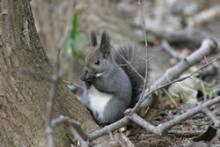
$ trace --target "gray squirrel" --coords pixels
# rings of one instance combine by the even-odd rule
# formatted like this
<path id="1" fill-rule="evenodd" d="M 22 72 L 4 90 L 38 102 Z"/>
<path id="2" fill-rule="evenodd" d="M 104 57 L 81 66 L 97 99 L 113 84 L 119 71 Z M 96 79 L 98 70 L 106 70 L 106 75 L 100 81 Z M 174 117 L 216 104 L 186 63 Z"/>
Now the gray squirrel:
<path id="1" fill-rule="evenodd" d="M 98 44 L 95 33 L 91 31 L 91 42 L 94 49 L 91 49 L 89 53 L 85 59 L 85 66 L 82 73 L 80 79 L 85 82 L 85 87 L 81 101 L 91 112 L 94 118 L 98 124 L 109 124 L 114 122 L 122 118 L 126 109 L 134 106 L 138 99 L 142 90 L 144 80 L 140 76 L 145 77 L 145 72 L 146 64 L 144 60 L 143 52 L 141 50 L 130 47 L 125 47 L 120 49 L 116 51 L 112 51 L 110 41 L 109 35 L 105 32 L 102 33 L 100 46 Z M 131 65 L 136 70 L 135 72 Z M 136 74 L 137 71 L 140 75 Z"/>

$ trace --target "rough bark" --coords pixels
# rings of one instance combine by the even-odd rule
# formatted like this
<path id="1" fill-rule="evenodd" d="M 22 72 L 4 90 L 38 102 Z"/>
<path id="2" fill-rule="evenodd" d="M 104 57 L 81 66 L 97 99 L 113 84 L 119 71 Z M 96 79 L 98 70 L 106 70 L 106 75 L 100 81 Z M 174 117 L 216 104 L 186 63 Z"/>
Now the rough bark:
<path id="1" fill-rule="evenodd" d="M 46 75 L 51 75 L 52 69 L 41 45 L 36 31 L 30 5 L 28 0 L 0 0 L 0 16 L 1 14 L 0 23 L 0 131 L 0 146 L 46 146 L 47 142 L 47 138 L 45 130 L 45 117 L 46 105 L 49 96 L 50 84 L 48 81 L 22 73 L 22 69 L 27 69 L 37 73 L 42 73 Z M 56 102 L 55 100 L 54 116 L 67 115 L 76 120 L 82 123 L 82 127 L 86 129 L 89 132 L 97 128 L 89 113 L 69 90 L 61 83 L 60 83 L 58 88 Z M 59 127 L 56 132 L 55 140 L 57 146 L 68 146 L 69 142 L 66 136 L 67 131 L 64 131 L 64 127 Z"/>

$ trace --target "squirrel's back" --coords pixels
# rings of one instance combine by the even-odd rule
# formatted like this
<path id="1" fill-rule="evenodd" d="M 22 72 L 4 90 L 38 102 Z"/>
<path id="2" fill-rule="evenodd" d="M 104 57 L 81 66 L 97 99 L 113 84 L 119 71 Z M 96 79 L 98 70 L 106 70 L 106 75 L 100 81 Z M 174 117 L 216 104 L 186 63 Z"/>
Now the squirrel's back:
<path id="1" fill-rule="evenodd" d="M 130 107 L 133 107 L 136 103 L 138 100 L 143 89 L 146 67 L 145 54 L 143 50 L 131 47 L 132 46 L 127 46 L 129 47 L 123 47 L 114 52 L 114 57 L 117 64 L 125 71 L 129 78 L 131 82 L 132 88 L 132 99 Z"/>

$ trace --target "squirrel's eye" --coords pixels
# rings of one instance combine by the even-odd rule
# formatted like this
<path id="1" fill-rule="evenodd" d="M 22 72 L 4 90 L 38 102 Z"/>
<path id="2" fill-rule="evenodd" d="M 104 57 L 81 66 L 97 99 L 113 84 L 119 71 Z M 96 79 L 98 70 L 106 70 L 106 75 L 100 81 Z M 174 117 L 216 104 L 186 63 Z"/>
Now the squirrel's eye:
<path id="1" fill-rule="evenodd" d="M 94 64 L 97 64 L 97 66 L 100 62 L 98 59 L 94 61 Z"/>

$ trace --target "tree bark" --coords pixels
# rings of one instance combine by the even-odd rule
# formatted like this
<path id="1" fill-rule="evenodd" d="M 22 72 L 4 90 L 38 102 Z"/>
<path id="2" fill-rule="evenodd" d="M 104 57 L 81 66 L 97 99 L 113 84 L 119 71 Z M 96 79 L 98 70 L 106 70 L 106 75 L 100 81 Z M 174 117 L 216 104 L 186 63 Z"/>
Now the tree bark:
<path id="1" fill-rule="evenodd" d="M 38 73 L 48 75 L 52 75 L 53 69 L 49 63 L 41 44 L 34 25 L 34 20 L 31 11 L 29 0 L 0 0 L 0 16 L 1 14 L 0 23 L 0 131 L 0 146 L 46 146 L 47 144 L 47 138 L 45 128 L 45 118 L 46 104 L 49 98 L 50 83 L 48 81 L 22 73 L 22 69 L 26 69 Z M 66 115 L 80 122 L 85 130 L 89 132 L 98 128 L 89 113 L 69 90 L 61 83 L 58 86 L 54 108 L 54 117 L 61 115 Z M 56 146 L 69 146 L 69 141 L 65 134 L 68 132 L 64 130 L 64 127 L 57 127 L 55 134 Z"/>

